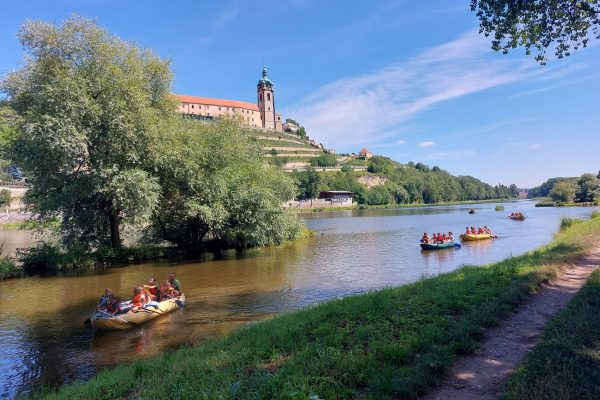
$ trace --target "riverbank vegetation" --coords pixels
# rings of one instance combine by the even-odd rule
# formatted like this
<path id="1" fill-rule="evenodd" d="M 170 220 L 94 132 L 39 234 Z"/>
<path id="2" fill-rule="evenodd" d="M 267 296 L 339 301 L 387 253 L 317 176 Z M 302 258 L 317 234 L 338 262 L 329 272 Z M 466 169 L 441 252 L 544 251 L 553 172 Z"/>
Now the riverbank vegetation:
<path id="1" fill-rule="evenodd" d="M 2 147 L 23 171 L 30 184 L 24 199 L 31 212 L 41 220 L 56 219 L 62 246 L 55 253 L 64 259 L 69 254 L 128 253 L 123 248 L 123 236 L 132 233 L 147 245 L 171 244 L 186 249 L 202 248 L 207 245 L 238 248 L 281 244 L 302 234 L 303 224 L 297 215 L 280 206 L 295 195 L 295 184 L 283 170 L 262 164 L 261 148 L 253 138 L 253 132 L 236 120 L 223 118 L 214 123 L 205 123 L 183 118 L 176 112 L 177 102 L 171 93 L 172 74 L 169 61 L 110 34 L 91 20 L 73 17 L 59 25 L 33 21 L 24 23 L 18 35 L 27 55 L 23 68 L 5 75 L 2 88 L 14 113 L 12 134 L 2 138 Z M 47 246 L 30 252 L 34 258 L 48 250 Z"/>
<path id="2" fill-rule="evenodd" d="M 466 266 L 454 271 L 408 285 L 335 300 L 244 327 L 225 338 L 210 340 L 199 345 L 101 372 L 89 382 L 65 386 L 57 392 L 36 396 L 51 399 L 87 399 L 140 398 L 174 396 L 181 398 L 263 398 L 286 399 L 413 398 L 439 383 L 459 356 L 474 351 L 485 330 L 507 316 L 546 280 L 553 278 L 558 268 L 582 255 L 598 242 L 600 235 L 600 218 L 595 217 L 559 232 L 551 243 L 534 251 L 483 267 Z"/>
<path id="3" fill-rule="evenodd" d="M 591 399 L 600 398 L 600 371 L 598 354 L 600 354 L 600 325 L 597 318 L 600 313 L 600 269 L 592 274 L 587 283 L 575 297 L 550 323 L 536 345 L 506 384 L 502 399 L 508 400 L 561 399 Z"/>
<path id="4" fill-rule="evenodd" d="M 547 200 L 541 202 L 546 206 L 555 205 L 559 206 L 580 205 L 600 205 L 600 172 L 596 175 L 589 173 L 585 173 L 579 177 L 575 177 L 563 178 L 564 177 L 551 178 L 539 186 L 531 189 L 528 193 L 528 198 L 547 198 Z"/>
<path id="5" fill-rule="evenodd" d="M 353 191 L 355 203 L 373 205 L 431 204 L 500 199 L 512 199 L 518 197 L 518 190 L 515 184 L 508 186 L 502 185 L 492 186 L 470 176 L 454 176 L 436 166 L 430 167 L 421 163 L 413 163 L 401 164 L 385 157 L 376 156 L 368 161 L 368 172 L 355 172 L 348 170 L 332 173 L 320 173 L 311 168 L 293 173 L 299 188 L 298 200 L 308 199 L 316 197 L 320 191 L 331 190 Z M 378 177 L 383 184 L 368 186 L 359 180 L 366 176 Z"/>

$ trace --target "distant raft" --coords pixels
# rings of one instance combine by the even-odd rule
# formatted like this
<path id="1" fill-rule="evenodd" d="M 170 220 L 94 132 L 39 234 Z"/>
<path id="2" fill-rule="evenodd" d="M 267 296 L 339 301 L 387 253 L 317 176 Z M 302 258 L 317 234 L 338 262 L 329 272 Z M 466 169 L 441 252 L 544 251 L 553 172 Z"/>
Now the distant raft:
<path id="1" fill-rule="evenodd" d="M 103 330 L 123 330 L 138 326 L 148 321 L 175 310 L 181 308 L 185 305 L 185 297 L 182 293 L 180 296 L 175 298 L 164 300 L 158 303 L 158 306 L 154 307 L 150 306 L 146 308 L 142 308 L 136 312 L 128 312 L 124 314 L 111 315 L 106 313 L 100 312 L 93 315 L 90 319 L 93 326 L 98 329 Z"/>
<path id="2" fill-rule="evenodd" d="M 463 241 L 475 241 L 491 239 L 495 237 L 494 235 L 486 233 L 482 234 L 467 234 L 465 233 L 460 235 L 460 239 Z"/>
<path id="3" fill-rule="evenodd" d="M 512 215 L 508 217 L 509 219 L 514 220 L 522 221 L 526 219 L 525 215 Z"/>
<path id="4" fill-rule="evenodd" d="M 449 248 L 457 246 L 457 244 L 453 241 L 449 241 L 451 242 L 437 243 L 421 243 L 420 245 L 423 250 L 435 250 Z"/>

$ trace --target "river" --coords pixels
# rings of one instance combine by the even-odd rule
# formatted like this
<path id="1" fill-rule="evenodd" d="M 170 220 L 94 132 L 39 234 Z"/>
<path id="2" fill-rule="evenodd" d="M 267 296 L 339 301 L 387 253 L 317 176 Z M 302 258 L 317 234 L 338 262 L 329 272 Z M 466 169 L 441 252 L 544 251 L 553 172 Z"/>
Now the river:
<path id="1" fill-rule="evenodd" d="M 505 204 L 505 211 L 494 212 L 494 204 L 489 204 L 315 213 L 306 216 L 308 227 L 316 231 L 316 237 L 296 241 L 280 247 L 227 253 L 219 257 L 209 257 L 195 262 L 175 263 L 152 263 L 108 269 L 99 273 L 80 276 L 34 277 L 0 282 L 0 398 L 11 398 L 38 385 L 54 386 L 91 377 L 100 369 L 226 334 L 237 326 L 330 299 L 384 287 L 402 285 L 426 276 L 450 271 L 464 264 L 485 264 L 527 251 L 548 242 L 556 230 L 562 216 L 587 216 L 593 211 L 590 207 L 554 208 L 534 208 L 530 200 Z M 134 286 L 144 283 L 150 275 L 164 281 L 169 272 L 175 272 L 187 297 L 186 308 L 155 320 L 138 329 L 111 333 L 97 332 L 83 323 L 93 310 L 104 287 L 110 287 L 117 295 L 128 296 Z M 495 240 L 464 243 L 462 248 L 426 252 L 419 250 L 418 241 L 424 231 L 454 232 L 456 237 L 468 226 L 490 226 L 500 238 Z M 30 244 L 32 238 L 24 232 L 0 231 L 0 240 L 9 243 L 9 249 Z M 525 221 L 511 221 L 505 217 L 516 209 L 529 216 Z M 472 215 L 466 213 L 471 207 L 477 211 Z"/>

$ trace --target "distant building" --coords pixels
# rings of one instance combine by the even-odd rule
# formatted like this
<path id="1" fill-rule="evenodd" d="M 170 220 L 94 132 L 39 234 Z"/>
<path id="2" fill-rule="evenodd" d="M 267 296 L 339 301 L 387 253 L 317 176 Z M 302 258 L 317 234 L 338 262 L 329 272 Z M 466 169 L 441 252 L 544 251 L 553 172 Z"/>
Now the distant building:
<path id="1" fill-rule="evenodd" d="M 297 133 L 299 129 L 299 127 L 298 125 L 291 122 L 285 122 L 283 125 L 283 130 L 287 132 Z"/>
<path id="2" fill-rule="evenodd" d="M 281 115 L 275 111 L 274 88 L 273 82 L 268 78 L 266 67 L 263 67 L 261 79 L 257 82 L 257 104 L 234 100 L 230 100 L 200 97 L 183 95 L 177 95 L 180 102 L 178 111 L 197 119 L 210 120 L 217 117 L 226 116 L 238 117 L 245 124 L 252 127 L 276 131 L 283 131 L 281 119 Z"/>
<path id="3" fill-rule="evenodd" d="M 369 150 L 365 148 L 362 148 L 359 153 L 359 157 L 361 157 L 365 159 L 365 160 L 369 159 L 373 157 L 373 153 Z"/>
<path id="4" fill-rule="evenodd" d="M 332 207 L 337 206 L 349 206 L 353 204 L 353 192 L 345 191 L 322 191 L 319 195 L 319 199 L 324 200 L 330 202 Z"/>

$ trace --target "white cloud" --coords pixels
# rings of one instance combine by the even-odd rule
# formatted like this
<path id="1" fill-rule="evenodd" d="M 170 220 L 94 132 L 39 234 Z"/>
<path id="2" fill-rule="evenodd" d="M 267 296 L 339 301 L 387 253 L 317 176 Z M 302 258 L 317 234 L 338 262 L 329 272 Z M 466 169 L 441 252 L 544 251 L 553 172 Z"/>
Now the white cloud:
<path id="1" fill-rule="evenodd" d="M 532 149 L 538 149 L 544 146 L 541 144 L 531 144 L 530 147 Z"/>
<path id="2" fill-rule="evenodd" d="M 430 141 L 419 142 L 418 146 L 424 148 L 432 147 L 436 144 L 434 143 L 436 142 Z"/>
<path id="3" fill-rule="evenodd" d="M 318 135 L 320 141 L 330 146 L 341 145 L 360 145 L 374 143 L 391 136 L 394 131 L 421 113 L 443 102 L 543 74 L 545 70 L 530 60 L 516 61 L 512 58 L 494 56 L 489 48 L 489 40 L 472 31 L 453 41 L 424 51 L 412 59 L 363 75 L 341 79 L 320 87 L 294 105 L 284 110 L 285 114 L 302 121 L 307 130 Z"/>
<path id="4" fill-rule="evenodd" d="M 397 144 L 401 144 L 402 145 L 406 143 L 405 140 L 401 139 L 396 141 Z"/>

